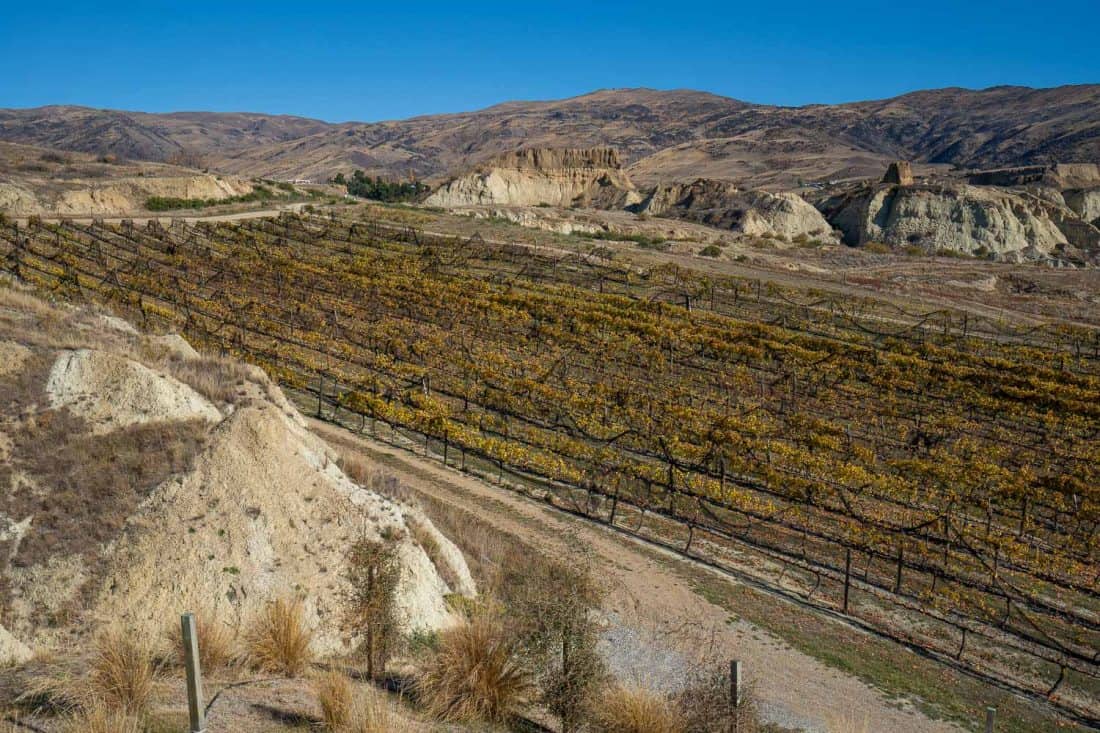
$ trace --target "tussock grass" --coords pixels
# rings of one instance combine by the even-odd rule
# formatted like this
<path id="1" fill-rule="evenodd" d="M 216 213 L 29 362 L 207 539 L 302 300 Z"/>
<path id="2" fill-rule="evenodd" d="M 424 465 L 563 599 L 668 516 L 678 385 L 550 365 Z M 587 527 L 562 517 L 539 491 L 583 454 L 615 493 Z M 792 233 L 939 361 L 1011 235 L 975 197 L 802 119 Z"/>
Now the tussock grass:
<path id="1" fill-rule="evenodd" d="M 355 703 L 353 686 L 347 676 L 337 671 L 327 671 L 315 677 L 312 683 L 312 689 L 321 709 L 321 719 L 325 730 L 334 733 L 343 730 L 352 718 Z"/>
<path id="2" fill-rule="evenodd" d="M 317 676 L 313 682 L 313 690 L 322 712 L 322 728 L 330 733 L 403 733 L 414 730 L 407 720 L 399 715 L 383 694 L 369 690 L 358 691 L 345 675 L 337 671 L 329 671 Z"/>
<path id="3" fill-rule="evenodd" d="M 198 639 L 199 662 L 204 673 L 226 668 L 238 661 L 238 656 L 236 652 L 237 638 L 236 630 L 218 618 L 215 612 L 209 609 L 201 609 L 194 612 L 196 632 Z M 183 666 L 185 662 L 185 651 L 179 622 L 174 622 L 164 630 L 164 636 L 171 650 L 171 663 L 177 666 Z"/>
<path id="4" fill-rule="evenodd" d="M 113 708 L 102 702 L 98 702 L 78 712 L 67 715 L 62 724 L 62 732 L 67 733 L 143 733 L 144 727 L 142 719 L 125 709 Z"/>
<path id="5" fill-rule="evenodd" d="M 151 648 L 141 637 L 112 626 L 96 635 L 89 652 L 49 661 L 24 681 L 22 693 L 16 701 L 20 708 L 48 714 L 66 716 L 74 726 L 77 720 L 86 721 L 89 727 L 101 721 L 128 718 L 142 719 L 149 711 L 160 675 L 160 667 Z M 92 726 L 87 730 L 101 730 Z"/>
<path id="6" fill-rule="evenodd" d="M 94 700 L 134 715 L 141 715 L 147 712 L 151 703 L 158 674 L 158 670 L 151 649 L 138 638 L 120 629 L 110 629 L 98 635 L 93 646 L 87 683 L 89 696 Z M 95 706 L 91 705 L 86 708 L 91 711 Z"/>
<path id="7" fill-rule="evenodd" d="M 637 687 L 617 687 L 608 688 L 594 712 L 593 730 L 597 733 L 683 733 L 687 730 L 684 720 L 674 705 L 665 697 L 653 692 Z"/>
<path id="8" fill-rule="evenodd" d="M 351 719 L 339 733 L 412 733 L 417 729 L 409 721 L 398 714 L 394 707 L 381 693 L 371 692 L 356 699 L 354 704 Z"/>
<path id="9" fill-rule="evenodd" d="M 438 718 L 445 720 L 500 722 L 531 701 L 535 692 L 532 676 L 523 663 L 516 643 L 499 624 L 489 619 L 480 618 L 446 630 L 440 634 L 437 654 L 427 662 L 416 684 L 417 695 L 429 711 Z"/>
<path id="10" fill-rule="evenodd" d="M 306 623 L 304 609 L 300 599 L 279 598 L 268 604 L 253 621 L 245 636 L 249 659 L 253 666 L 268 672 L 289 677 L 299 677 L 307 670 L 314 660 L 312 645 L 313 632 Z"/>

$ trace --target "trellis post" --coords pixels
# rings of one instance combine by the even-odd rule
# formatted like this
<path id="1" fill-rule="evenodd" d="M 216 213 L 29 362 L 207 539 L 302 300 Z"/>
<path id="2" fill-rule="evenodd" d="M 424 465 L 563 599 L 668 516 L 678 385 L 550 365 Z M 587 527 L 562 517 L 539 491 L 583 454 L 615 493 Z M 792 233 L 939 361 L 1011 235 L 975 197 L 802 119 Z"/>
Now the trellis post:
<path id="1" fill-rule="evenodd" d="M 199 659 L 198 638 L 194 615 L 190 613 L 184 613 L 181 618 L 182 636 L 184 651 L 190 727 L 190 733 L 205 733 L 205 711 L 203 705 L 201 670 Z"/>
<path id="2" fill-rule="evenodd" d="M 845 564 L 845 571 L 843 597 L 843 611 L 846 615 L 849 610 L 850 572 L 851 574 L 851 549 L 846 547 Z"/>
<path id="3" fill-rule="evenodd" d="M 742 701 L 742 670 L 740 660 L 732 660 L 730 663 L 730 689 L 729 693 L 730 719 L 729 729 L 730 733 L 738 733 L 739 711 Z"/>

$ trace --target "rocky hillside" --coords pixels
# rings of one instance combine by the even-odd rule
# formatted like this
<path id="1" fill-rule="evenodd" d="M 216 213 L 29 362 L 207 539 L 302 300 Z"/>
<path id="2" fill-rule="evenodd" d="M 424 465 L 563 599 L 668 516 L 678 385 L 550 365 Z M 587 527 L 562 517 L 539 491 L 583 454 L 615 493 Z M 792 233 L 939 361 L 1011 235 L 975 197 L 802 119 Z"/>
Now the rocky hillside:
<path id="1" fill-rule="evenodd" d="M 517 148 L 615 147 L 638 183 L 689 181 L 701 176 L 737 180 L 745 187 L 787 187 L 806 180 L 866 177 L 881 169 L 889 159 L 903 158 L 926 164 L 980 168 L 1056 162 L 1095 162 L 1100 159 L 1100 84 L 1042 89 L 999 87 L 983 90 L 946 89 L 918 92 L 886 100 L 792 108 L 752 104 L 703 92 L 636 89 L 604 90 L 565 100 L 541 102 L 511 102 L 475 112 L 419 117 L 401 121 L 331 124 L 297 118 L 256 115 L 197 113 L 155 115 L 64 107 L 0 111 L 0 140 L 161 160 L 181 150 L 197 151 L 222 171 L 255 176 L 322 179 L 359 167 L 371 174 L 443 177 Z"/>
<path id="2" fill-rule="evenodd" d="M 91 216 L 115 216 L 131 214 L 143 210 L 149 198 L 199 199 L 216 201 L 253 193 L 254 183 L 234 176 L 214 174 L 186 167 L 159 163 L 126 161 L 109 156 L 97 156 L 8 143 L 0 143 L 0 212 L 17 218 L 34 215 Z"/>
<path id="3" fill-rule="evenodd" d="M 637 213 L 678 218 L 748 235 L 792 239 L 798 237 L 833 240 L 832 228 L 817 209 L 796 194 L 786 193 L 775 194 L 762 191 L 742 191 L 732 184 L 720 181 L 700 179 L 688 184 L 676 184 L 656 187 L 642 203 L 633 208 Z"/>
<path id="4" fill-rule="evenodd" d="M 35 649 L 55 647 L 99 624 L 116 621 L 156 638 L 184 608 L 205 609 L 228 621 L 245 621 L 273 597 L 294 593 L 305 599 L 320 653 L 342 651 L 348 638 L 339 631 L 348 547 L 360 538 L 395 541 L 402 570 L 398 594 L 399 621 L 408 629 L 438 629 L 454 621 L 445 597 L 452 592 L 471 596 L 476 590 L 462 555 L 420 511 L 382 495 L 367 477 L 350 478 L 329 446 L 315 436 L 279 389 L 259 369 L 198 354 L 177 336 L 144 336 L 121 320 L 80 309 L 59 309 L 0 283 L 0 659 L 25 658 Z"/>
<path id="5" fill-rule="evenodd" d="M 425 201 L 428 205 L 451 207 L 486 205 L 533 206 L 544 205 L 564 207 L 577 206 L 601 208 L 620 208 L 638 201 L 640 197 L 623 171 L 617 151 L 609 148 L 586 149 L 525 149 L 498 156 L 440 187 Z"/>
<path id="6" fill-rule="evenodd" d="M 1055 188 L 1016 189 L 962 184 L 928 183 L 909 185 L 882 183 L 857 187 L 819 202 L 819 207 L 831 224 L 842 232 L 844 241 L 853 246 L 880 243 L 899 248 L 909 248 L 928 254 L 951 252 L 1014 261 L 1095 262 L 1100 252 L 1100 231 L 1067 205 L 1064 196 Z M 1078 210 L 1089 212 L 1093 198 L 1081 198 Z"/>

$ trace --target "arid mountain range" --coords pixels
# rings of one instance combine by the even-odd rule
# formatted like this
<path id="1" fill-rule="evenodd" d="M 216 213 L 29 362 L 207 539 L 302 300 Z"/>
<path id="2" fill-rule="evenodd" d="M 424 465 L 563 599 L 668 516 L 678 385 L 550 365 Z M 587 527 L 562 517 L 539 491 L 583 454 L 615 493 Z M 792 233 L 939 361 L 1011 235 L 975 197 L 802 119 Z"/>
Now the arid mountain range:
<path id="1" fill-rule="evenodd" d="M 330 123 L 298 117 L 256 114 L 188 112 L 156 114 L 60 106 L 0 111 L 0 140 L 137 160 L 200 162 L 208 168 L 241 175 L 324 180 L 338 172 L 359 168 L 373 174 L 441 179 L 497 154 L 528 147 L 614 147 L 619 151 L 633 180 L 641 184 L 710 178 L 731 180 L 746 185 L 782 189 L 798 179 L 809 181 L 880 175 L 886 161 L 902 157 L 920 164 L 972 169 L 1054 162 L 1094 162 L 1100 160 L 1100 84 L 1050 88 L 998 87 L 976 91 L 955 88 L 916 92 L 885 100 L 841 104 L 782 107 L 753 104 L 703 92 L 638 89 L 603 90 L 562 101 L 510 102 L 478 111 L 373 123 Z"/>

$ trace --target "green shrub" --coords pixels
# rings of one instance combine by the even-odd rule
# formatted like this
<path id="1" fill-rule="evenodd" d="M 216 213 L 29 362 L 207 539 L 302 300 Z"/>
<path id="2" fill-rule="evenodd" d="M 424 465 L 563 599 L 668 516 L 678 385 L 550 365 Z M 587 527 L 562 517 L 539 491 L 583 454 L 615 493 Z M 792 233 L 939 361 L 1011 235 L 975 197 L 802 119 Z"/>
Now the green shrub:
<path id="1" fill-rule="evenodd" d="M 667 250 L 670 246 L 665 238 L 657 237 L 653 237 L 643 234 L 632 234 L 603 230 L 599 230 L 594 232 L 576 232 L 577 235 L 585 238 L 606 241 L 626 241 L 633 242 L 642 248 L 662 250 Z"/>
<path id="2" fill-rule="evenodd" d="M 199 209 L 214 206 L 265 201 L 276 197 L 272 190 L 262 185 L 256 185 L 251 193 L 219 199 L 183 198 L 154 196 L 146 199 L 145 208 L 150 211 L 164 211 L 186 209 Z"/>
<path id="3" fill-rule="evenodd" d="M 722 252 L 721 248 L 714 244 L 710 244 L 705 247 L 701 250 L 699 254 L 706 257 L 718 257 Z"/>
<path id="4" fill-rule="evenodd" d="M 934 254 L 939 257 L 960 258 L 965 258 L 969 256 L 962 252 L 945 248 L 938 248 Z"/>
<path id="5" fill-rule="evenodd" d="M 356 170 L 346 184 L 347 192 L 354 196 L 391 203 L 414 200 L 429 189 L 427 185 L 415 180 L 410 182 L 397 182 L 384 180 L 380 177 L 370 178 L 361 170 Z"/>

